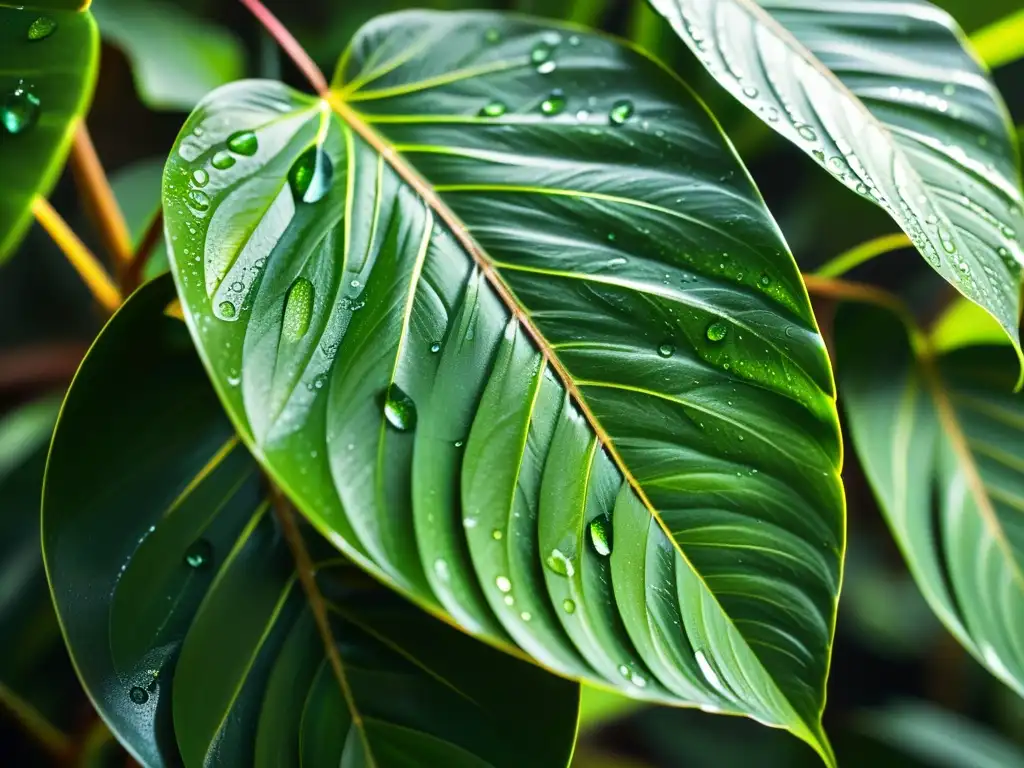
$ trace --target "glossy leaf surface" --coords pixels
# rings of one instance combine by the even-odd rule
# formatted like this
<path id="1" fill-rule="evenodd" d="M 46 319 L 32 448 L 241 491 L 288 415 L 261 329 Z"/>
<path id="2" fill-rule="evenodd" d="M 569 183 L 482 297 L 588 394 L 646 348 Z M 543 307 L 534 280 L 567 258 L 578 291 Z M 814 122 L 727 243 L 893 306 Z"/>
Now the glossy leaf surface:
<path id="1" fill-rule="evenodd" d="M 59 616 L 82 681 L 104 719 L 145 766 L 268 766 L 329 765 L 393 767 L 567 765 L 576 729 L 578 686 L 471 640 L 372 582 L 311 531 L 302 532 L 319 587 L 308 600 L 255 462 L 234 435 L 192 347 L 184 324 L 163 312 L 174 293 L 169 277 L 145 285 L 112 319 L 86 358 L 65 400 L 48 462 L 43 514 L 44 554 Z M 313 613 L 319 606 L 326 613 L 337 670 L 328 658 Z"/>
<path id="2" fill-rule="evenodd" d="M 381 18 L 363 28 L 342 58 L 330 103 L 263 81 L 243 82 L 214 92 L 189 118 L 166 168 L 164 198 L 172 266 L 194 338 L 230 416 L 263 465 L 310 519 L 348 555 L 426 607 L 479 636 L 524 651 L 544 666 L 646 698 L 744 714 L 790 729 L 826 753 L 820 723 L 844 537 L 839 442 L 828 361 L 792 257 L 755 188 L 711 118 L 685 87 L 654 62 L 609 38 L 503 15 L 410 12 Z"/>
<path id="3" fill-rule="evenodd" d="M 884 309 L 853 306 L 843 308 L 835 321 L 840 383 L 853 444 L 915 579 L 936 614 L 956 637 L 990 672 L 1024 696 L 1024 555 L 1024 483 L 1022 446 L 1024 430 L 1024 399 L 1011 393 L 1018 372 L 1009 346 L 974 346 L 954 349 L 931 363 L 918 361 L 900 321 Z"/>
<path id="4" fill-rule="evenodd" d="M 69 148 L 75 121 L 84 114 L 90 99 L 97 65 L 98 38 L 93 20 L 89 13 L 73 10 L 79 3 L 43 2 L 30 3 L 27 8 L 0 1 L 0 177 L 0 262 L 16 247 L 31 220 L 31 206 L 34 196 L 48 194 L 60 171 Z"/>
<path id="5" fill-rule="evenodd" d="M 1020 185 L 1019 155 L 1006 108 L 990 79 L 965 46 L 962 34 L 950 15 L 923 0 L 829 0 L 649 0 L 721 85 L 848 187 L 884 208 L 910 237 L 927 262 L 955 288 L 994 315 L 1019 351 L 1018 321 L 1024 223 Z"/>

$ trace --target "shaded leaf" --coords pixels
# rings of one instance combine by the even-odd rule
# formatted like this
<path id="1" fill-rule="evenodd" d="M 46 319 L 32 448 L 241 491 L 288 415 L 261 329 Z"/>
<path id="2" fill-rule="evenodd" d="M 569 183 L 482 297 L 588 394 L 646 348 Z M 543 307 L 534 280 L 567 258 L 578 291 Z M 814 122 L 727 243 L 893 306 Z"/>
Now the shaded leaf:
<path id="1" fill-rule="evenodd" d="M 1014 357 L 1008 346 L 973 346 L 956 349 L 933 360 L 917 356 L 903 324 L 885 309 L 853 305 L 841 308 L 836 320 L 836 344 L 841 388 L 854 447 L 910 569 L 933 610 L 960 642 L 999 679 L 1024 696 L 1024 572 L 1024 517 L 1024 458 L 1021 454 L 1024 400 L 1011 392 L 1017 373 Z"/>
<path id="2" fill-rule="evenodd" d="M 225 766 L 369 765 L 374 766 L 562 766 L 567 763 L 576 729 L 578 687 L 458 634 L 368 579 L 312 533 L 307 538 L 320 590 L 308 601 L 255 462 L 234 435 L 196 357 L 183 324 L 163 312 L 174 293 L 169 277 L 145 285 L 110 321 L 85 360 L 65 400 L 47 467 L 43 519 L 44 552 L 58 613 L 79 675 L 102 716 L 135 757 L 146 765 Z M 336 678 L 313 617 L 317 605 L 326 610 L 340 672 Z"/>
<path id="3" fill-rule="evenodd" d="M 380 18 L 363 28 L 342 58 L 330 103 L 264 80 L 233 84 L 210 95 L 189 118 L 166 168 L 164 198 L 172 265 L 193 336 L 229 414 L 258 459 L 313 523 L 352 559 L 438 615 L 491 642 L 525 652 L 548 668 L 647 699 L 744 714 L 790 729 L 828 755 L 820 723 L 844 536 L 839 444 L 830 369 L 799 274 L 757 191 L 710 116 L 687 90 L 658 64 L 610 38 L 501 14 L 409 12 Z"/>
<path id="4" fill-rule="evenodd" d="M 69 149 L 75 122 L 87 109 L 96 75 L 98 40 L 94 23 L 90 13 L 74 11 L 80 2 L 31 2 L 27 8 L 0 1 L 0 171 L 3 177 L 3 188 L 0 194 L 0 261 L 6 258 L 20 241 L 32 217 L 31 207 L 34 197 L 48 194 L 59 174 Z"/>
<path id="5" fill-rule="evenodd" d="M 114 194 L 121 208 L 132 238 L 133 250 L 137 249 L 148 229 L 160 211 L 161 185 L 163 163 L 162 159 L 150 159 L 137 162 L 111 174 L 110 181 Z M 166 244 L 161 237 L 154 245 L 150 256 L 145 266 L 143 278 L 149 280 L 167 271 L 168 267 Z"/>
<path id="6" fill-rule="evenodd" d="M 962 33 L 949 15 L 924 0 L 879 3 L 874 0 L 845 0 L 823 4 L 817 0 L 649 0 L 721 85 L 848 187 L 884 208 L 907 234 L 929 264 L 966 297 L 982 306 L 998 320 L 1020 354 L 1019 328 L 1023 219 L 1019 157 L 1006 107 L 987 74 L 965 46 Z"/>

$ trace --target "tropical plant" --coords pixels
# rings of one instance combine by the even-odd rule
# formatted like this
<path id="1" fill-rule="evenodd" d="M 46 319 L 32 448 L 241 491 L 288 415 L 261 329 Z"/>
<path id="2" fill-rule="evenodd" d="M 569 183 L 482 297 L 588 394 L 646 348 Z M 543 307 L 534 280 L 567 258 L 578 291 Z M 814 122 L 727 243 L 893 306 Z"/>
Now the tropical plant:
<path id="1" fill-rule="evenodd" d="M 960 645 L 1009 690 L 1024 698 L 1024 556 L 1020 312 L 1024 219 L 1017 134 L 987 66 L 1011 65 L 1024 51 L 1024 16 L 995 20 L 969 42 L 949 13 L 923 0 L 668 0 L 558 3 L 548 19 L 502 10 L 400 10 L 367 20 L 350 38 L 327 41 L 339 60 L 330 81 L 290 30 L 258 0 L 233 3 L 225 24 L 259 24 L 261 78 L 247 79 L 241 28 L 205 25 L 195 5 L 97 0 L 98 29 L 86 0 L 37 0 L 22 8 L 0 0 L 0 170 L 0 258 L 51 244 L 24 235 L 33 217 L 80 275 L 106 320 L 87 352 L 63 350 L 76 372 L 25 373 L 28 393 L 68 385 L 58 415 L 53 396 L 21 406 L 0 422 L 0 482 L 12 504 L 0 550 L 0 700 L 62 764 L 121 760 L 110 734 L 142 765 L 588 766 L 592 753 L 575 753 L 581 690 L 612 692 L 611 709 L 638 702 L 744 716 L 797 736 L 828 766 L 838 761 L 822 722 L 847 548 L 843 441 L 832 362 L 852 447 L 926 604 Z M 845 186 L 879 208 L 880 234 L 809 270 L 788 243 L 754 180 L 775 187 L 740 157 L 772 142 L 768 126 L 796 168 L 805 156 L 824 169 L 823 197 Z M 191 109 L 166 157 L 107 177 L 84 122 L 96 79 L 100 33 L 130 61 L 139 96 L 154 110 Z M 906 750 L 925 759 L 1012 761 L 1016 748 L 981 730 L 952 751 L 923 746 L 956 717 L 909 704 L 856 720 L 881 743 L 906 730 Z M 98 719 L 72 715 L 31 686 L 44 660 L 70 690 L 57 630 Z M 67 157 L 96 236 L 71 227 L 46 199 Z M 913 248 L 937 276 L 891 277 L 896 260 L 874 258 Z M 623 8 L 634 43 L 596 28 L 620 29 Z M 56 613 L 39 597 L 44 567 Z M 846 279 L 854 268 L 877 276 L 875 283 Z M 26 369 L 26 356 L 11 354 L 10 371 Z M 272 42 L 289 57 L 284 76 Z"/>

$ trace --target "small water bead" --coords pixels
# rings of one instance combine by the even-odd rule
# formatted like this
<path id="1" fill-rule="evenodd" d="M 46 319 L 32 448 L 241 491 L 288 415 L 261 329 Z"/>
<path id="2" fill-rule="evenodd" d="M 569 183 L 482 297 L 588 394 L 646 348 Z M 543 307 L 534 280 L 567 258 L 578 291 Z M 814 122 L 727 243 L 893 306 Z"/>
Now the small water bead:
<path id="1" fill-rule="evenodd" d="M 759 94 L 758 88 L 751 86 L 747 86 L 742 89 L 742 94 L 746 97 L 752 99 L 756 98 Z"/>
<path id="2" fill-rule="evenodd" d="M 225 170 L 230 168 L 236 163 L 236 159 L 229 153 L 225 151 L 218 151 L 214 156 L 211 162 L 212 167 L 219 170 Z"/>
<path id="3" fill-rule="evenodd" d="M 706 337 L 709 341 L 716 342 L 722 341 L 726 336 L 728 332 L 728 326 L 724 323 L 720 321 L 715 321 L 708 325 L 706 331 Z"/>
<path id="4" fill-rule="evenodd" d="M 564 111 L 566 104 L 566 100 L 561 90 L 555 90 L 542 102 L 540 108 L 542 113 L 549 116 L 557 115 Z"/>
<path id="5" fill-rule="evenodd" d="M 797 132 L 800 137 L 807 141 L 817 141 L 817 134 L 811 126 L 806 124 L 803 124 L 797 127 Z"/>
<path id="6" fill-rule="evenodd" d="M 204 212 L 208 210 L 210 206 L 210 198 L 206 193 L 198 189 L 191 189 L 187 194 L 187 200 L 190 207 L 199 212 Z"/>
<path id="7" fill-rule="evenodd" d="M 439 579 L 446 582 L 449 581 L 450 576 L 448 564 L 443 558 L 439 558 L 434 561 L 434 569 L 435 573 Z"/>
<path id="8" fill-rule="evenodd" d="M 631 101 L 627 100 L 620 100 L 613 105 L 609 113 L 609 118 L 610 122 L 616 125 L 624 125 L 634 113 L 634 107 Z"/>
<path id="9" fill-rule="evenodd" d="M 462 440 L 456 440 L 453 444 L 455 448 L 460 448 L 464 446 L 464 441 Z"/>
<path id="10" fill-rule="evenodd" d="M 553 61 L 546 61 L 537 66 L 536 71 L 540 74 L 549 74 L 556 70 L 556 63 Z"/>
<path id="11" fill-rule="evenodd" d="M 442 346 L 440 342 L 435 341 L 431 344 L 429 348 L 431 353 L 435 354 L 441 351 Z"/>
<path id="12" fill-rule="evenodd" d="M 520 617 L 523 621 L 528 622 L 532 619 L 532 614 L 529 612 L 525 611 L 520 614 Z"/>
<path id="13" fill-rule="evenodd" d="M 486 42 L 492 44 L 499 42 L 501 40 L 501 36 L 499 30 L 495 28 L 490 28 L 486 30 L 484 37 Z"/>
<path id="14" fill-rule="evenodd" d="M 6 96 L 0 107 L 0 123 L 7 132 L 13 135 L 21 134 L 34 126 L 39 117 L 41 106 L 39 98 L 21 82 L 15 89 Z"/>
<path id="15" fill-rule="evenodd" d="M 587 109 L 581 109 L 576 112 L 576 119 L 580 122 L 584 122 L 588 120 L 591 114 Z"/>
<path id="16" fill-rule="evenodd" d="M 213 549 L 211 544 L 205 539 L 198 539 L 189 548 L 186 552 L 184 557 L 184 561 L 190 568 L 198 570 L 209 567 L 212 563 L 213 559 Z"/>
<path id="17" fill-rule="evenodd" d="M 664 358 L 669 358 L 674 354 L 675 348 L 672 344 L 664 343 L 658 347 L 658 355 Z"/>
<path id="18" fill-rule="evenodd" d="M 258 150 L 258 139 L 255 133 L 249 130 L 245 130 L 232 133 L 227 140 L 227 147 L 234 153 L 245 156 L 254 156 Z"/>
<path id="19" fill-rule="evenodd" d="M 558 575 L 568 577 L 572 577 L 575 573 L 575 569 L 572 561 L 570 557 L 558 549 L 554 549 L 546 559 L 546 563 L 549 569 Z"/>
<path id="20" fill-rule="evenodd" d="M 143 688 L 136 686 L 131 688 L 129 695 L 130 700 L 137 705 L 143 705 L 147 703 L 149 699 L 149 693 Z"/>
<path id="21" fill-rule="evenodd" d="M 312 284 L 307 278 L 298 277 L 289 289 L 286 297 L 282 327 L 282 336 L 289 341 L 295 342 L 302 338 L 308 330 L 312 315 L 315 290 Z"/>
<path id="22" fill-rule="evenodd" d="M 514 605 L 515 601 L 514 597 L 510 594 L 506 594 L 503 598 L 504 605 L 510 606 Z"/>
<path id="23" fill-rule="evenodd" d="M 40 16 L 33 21 L 28 29 L 27 36 L 29 41 L 40 41 L 45 39 L 51 35 L 56 31 L 58 25 L 56 21 L 50 17 L 46 16 Z"/>
<path id="24" fill-rule="evenodd" d="M 411 430 L 415 427 L 417 416 L 415 405 L 411 398 L 396 384 L 391 384 L 386 391 L 384 402 L 384 413 L 387 420 L 396 430 L 404 432 Z"/>
<path id="25" fill-rule="evenodd" d="M 289 171 L 288 178 L 294 196 L 299 200 L 306 203 L 314 203 L 324 198 L 329 192 L 333 178 L 333 164 L 329 157 L 322 147 L 316 146 L 307 149 L 297 158 Z"/>
<path id="26" fill-rule="evenodd" d="M 192 182 L 198 187 L 202 187 L 206 186 L 209 180 L 209 174 L 203 169 L 195 169 L 192 174 Z"/>
<path id="27" fill-rule="evenodd" d="M 491 535 L 493 540 L 500 541 L 503 537 L 503 531 L 499 529 L 494 529 Z"/>
<path id="28" fill-rule="evenodd" d="M 510 580 L 504 576 L 498 576 L 495 581 L 495 583 L 499 591 L 506 594 L 510 592 L 512 587 Z"/>
<path id="29" fill-rule="evenodd" d="M 762 274 L 759 279 L 760 286 L 767 287 L 772 283 L 771 277 L 767 274 Z"/>
<path id="30" fill-rule="evenodd" d="M 593 519 L 588 527 L 591 543 L 596 553 L 604 557 L 610 555 L 612 551 L 612 538 L 611 521 L 607 515 L 602 515 Z"/>
<path id="31" fill-rule="evenodd" d="M 956 86 L 952 84 L 947 84 L 943 86 L 943 94 L 947 96 L 953 96 L 956 92 Z"/>
<path id="32" fill-rule="evenodd" d="M 576 605 L 574 601 L 568 598 L 563 601 L 562 606 L 564 611 L 568 614 L 573 614 L 576 609 Z"/>
<path id="33" fill-rule="evenodd" d="M 485 117 L 499 117 L 505 114 L 507 110 L 507 106 L 502 102 L 497 100 L 493 100 L 481 108 L 478 114 Z"/>
<path id="34" fill-rule="evenodd" d="M 551 46 L 544 42 L 540 42 L 535 45 L 531 51 L 530 56 L 531 63 L 539 64 L 548 60 L 551 54 L 552 50 Z"/>
<path id="35" fill-rule="evenodd" d="M 234 318 L 236 314 L 236 308 L 234 304 L 229 301 L 224 301 L 219 304 L 219 310 L 222 317 L 229 319 Z"/>

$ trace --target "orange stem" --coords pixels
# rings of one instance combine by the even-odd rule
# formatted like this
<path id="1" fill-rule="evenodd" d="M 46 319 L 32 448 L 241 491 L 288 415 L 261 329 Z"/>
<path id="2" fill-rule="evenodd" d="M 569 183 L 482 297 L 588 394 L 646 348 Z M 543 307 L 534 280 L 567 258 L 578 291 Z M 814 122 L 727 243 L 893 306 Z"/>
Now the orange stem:
<path id="1" fill-rule="evenodd" d="M 288 30 L 263 4 L 260 0 L 240 0 L 265 28 L 292 60 L 304 75 L 319 95 L 324 96 L 328 93 L 329 87 L 325 77 L 317 65 Z"/>
<path id="2" fill-rule="evenodd" d="M 74 135 L 70 163 L 77 185 L 85 197 L 89 211 L 96 225 L 104 247 L 119 268 L 128 264 L 132 257 L 132 246 L 130 233 L 122 212 L 116 200 L 85 123 L 79 122 Z"/>

